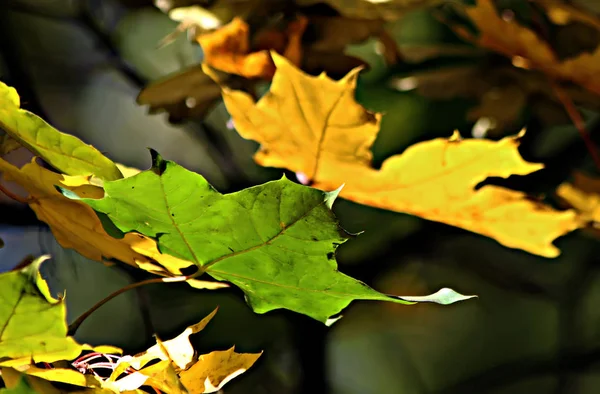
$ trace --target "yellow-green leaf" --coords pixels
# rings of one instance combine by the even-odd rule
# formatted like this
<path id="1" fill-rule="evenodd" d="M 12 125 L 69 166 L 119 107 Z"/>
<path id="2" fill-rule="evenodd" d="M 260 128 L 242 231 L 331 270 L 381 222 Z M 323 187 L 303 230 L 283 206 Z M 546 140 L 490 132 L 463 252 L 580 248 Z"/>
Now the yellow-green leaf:
<path id="1" fill-rule="evenodd" d="M 42 256 L 26 267 L 21 270 L 0 274 L 0 343 L 0 366 L 14 366 L 25 365 L 31 362 L 50 362 L 74 359 L 82 351 L 82 346 L 67 336 L 66 313 L 65 305 L 63 299 L 54 299 L 51 295 L 47 285 L 39 273 L 38 268 L 50 256 Z"/>
<path id="2" fill-rule="evenodd" d="M 0 128 L 22 145 L 62 172 L 69 175 L 80 175 L 85 176 L 92 175 L 105 180 L 115 180 L 123 177 L 120 171 L 114 163 L 95 148 L 83 142 L 74 136 L 60 132 L 36 115 L 26 110 L 20 108 L 20 99 L 15 89 L 0 82 Z"/>

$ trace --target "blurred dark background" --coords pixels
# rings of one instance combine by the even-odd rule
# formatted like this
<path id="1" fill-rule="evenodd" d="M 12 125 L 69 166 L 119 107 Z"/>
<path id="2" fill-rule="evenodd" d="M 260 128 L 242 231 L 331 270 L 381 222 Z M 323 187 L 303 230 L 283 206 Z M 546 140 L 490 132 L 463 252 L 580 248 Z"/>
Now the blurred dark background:
<path id="1" fill-rule="evenodd" d="M 153 331 L 167 339 L 220 305 L 220 310 L 207 329 L 194 339 L 204 353 L 236 345 L 237 351 L 266 351 L 255 367 L 223 388 L 223 393 L 450 394 L 600 393 L 600 280 L 599 241 L 581 230 L 557 240 L 563 254 L 552 260 L 505 248 L 492 240 L 448 226 L 338 200 L 334 209 L 346 230 L 365 233 L 338 249 L 339 269 L 388 294 L 425 295 L 445 286 L 480 298 L 448 306 L 427 305 L 405 306 L 379 303 L 355 302 L 344 313 L 344 318 L 330 328 L 303 316 L 281 311 L 256 316 L 245 304 L 238 290 L 195 291 L 185 285 L 153 285 L 123 295 L 105 305 L 81 326 L 76 338 L 92 344 L 110 343 L 135 352 L 151 344 Z M 229 118 L 221 102 L 203 119 L 190 119 L 174 126 L 165 113 L 150 115 L 135 99 L 146 84 L 201 61 L 203 51 L 182 35 L 165 48 L 157 49 L 157 43 L 178 25 L 146 0 L 3 0 L 0 5 L 0 80 L 18 89 L 23 107 L 43 117 L 61 131 L 70 133 L 97 147 L 116 162 L 143 169 L 151 165 L 147 146 L 207 178 L 220 192 L 229 192 L 281 177 L 282 170 L 258 167 L 251 158 L 257 146 L 226 126 Z M 452 10 L 444 6 L 411 10 L 388 28 L 405 57 L 399 64 L 387 67 L 376 39 L 348 46 L 346 51 L 371 65 L 361 76 L 356 97 L 365 107 L 385 113 L 381 132 L 373 148 L 376 164 L 416 142 L 449 135 L 457 128 L 466 137 L 500 138 L 528 128 L 520 150 L 527 160 L 544 162 L 548 169 L 531 175 L 495 182 L 551 199 L 552 191 L 576 169 L 595 170 L 584 145 L 561 105 L 543 91 L 522 93 L 517 79 L 498 78 L 496 71 L 511 62 L 460 40 L 437 16 L 452 17 Z M 0 271 L 11 269 L 28 255 L 52 254 L 52 260 L 43 266 L 53 291 L 67 290 L 68 316 L 71 320 L 111 292 L 144 276 L 119 265 L 108 267 L 60 247 L 44 224 L 28 209 L 2 196 L 0 211 L 0 236 L 6 244 L 0 251 Z M 593 141 L 600 142 L 596 97 L 590 97 L 581 105 Z M 9 161 L 24 163 L 32 156 L 20 149 L 8 155 Z M 590 13 L 600 11 L 597 2 L 578 3 Z M 517 7 L 524 2 L 504 1 L 502 7 Z M 492 105 L 482 106 L 492 90 Z M 468 87 L 485 86 L 473 94 Z"/>

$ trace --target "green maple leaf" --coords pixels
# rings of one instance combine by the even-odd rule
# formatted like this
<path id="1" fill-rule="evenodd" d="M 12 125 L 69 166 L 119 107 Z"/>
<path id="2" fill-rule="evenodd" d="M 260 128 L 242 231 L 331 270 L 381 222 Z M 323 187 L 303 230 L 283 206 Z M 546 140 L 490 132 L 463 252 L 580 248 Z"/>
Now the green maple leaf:
<path id="1" fill-rule="evenodd" d="M 0 128 L 16 141 L 60 171 L 68 175 L 94 175 L 103 180 L 115 180 L 123 177 L 116 165 L 93 146 L 86 144 L 74 136 L 60 132 L 36 115 L 20 108 L 20 99 L 15 89 L 0 82 Z"/>
<path id="2" fill-rule="evenodd" d="M 0 275 L 0 366 L 12 366 L 25 365 L 31 362 L 54 362 L 58 360 L 71 360 L 80 354 L 82 347 L 70 337 L 67 337 L 66 312 L 64 301 L 55 299 L 51 295 L 47 285 L 39 273 L 39 266 L 49 256 L 42 256 L 26 267 L 20 270 L 7 272 Z"/>
<path id="3" fill-rule="evenodd" d="M 339 191 L 328 193 L 294 183 L 284 178 L 237 192 L 224 195 L 215 190 L 202 176 L 189 171 L 173 162 L 164 160 L 152 150 L 153 164 L 151 169 L 129 178 L 104 183 L 105 197 L 101 199 L 81 199 L 96 210 L 105 214 L 123 232 L 135 231 L 157 239 L 160 251 L 194 263 L 201 270 L 216 279 L 230 282 L 241 288 L 254 311 L 260 313 L 282 308 L 302 313 L 324 322 L 347 306 L 353 300 L 380 300 L 409 304 L 416 301 L 450 303 L 466 298 L 448 288 L 431 296 L 408 299 L 381 294 L 361 282 L 338 272 L 334 249 L 352 236 L 340 227 L 330 208 Z M 63 190 L 64 194 L 72 198 L 76 197 Z"/>

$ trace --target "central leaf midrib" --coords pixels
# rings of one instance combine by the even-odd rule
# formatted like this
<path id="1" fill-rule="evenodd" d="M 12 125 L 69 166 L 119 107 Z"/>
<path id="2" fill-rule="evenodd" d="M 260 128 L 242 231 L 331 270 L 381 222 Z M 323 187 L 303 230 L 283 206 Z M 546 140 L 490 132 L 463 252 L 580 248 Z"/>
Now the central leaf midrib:
<path id="1" fill-rule="evenodd" d="M 228 258 L 237 256 L 246 253 L 250 252 L 265 246 L 272 242 L 285 233 L 286 231 L 308 215 L 315 209 L 324 203 L 326 201 L 323 201 L 318 203 L 318 204 L 307 210 L 304 214 L 300 216 L 284 228 L 274 236 L 266 241 L 252 247 L 239 251 L 226 255 L 220 257 L 202 266 L 203 270 L 206 271 L 212 266 Z"/>
<path id="2" fill-rule="evenodd" d="M 173 215 L 172 215 L 169 203 L 168 203 L 165 189 L 164 184 L 162 177 L 160 176 L 159 181 L 161 188 L 163 199 L 167 213 L 167 214 L 170 219 L 173 226 L 178 232 L 181 238 L 192 255 L 194 260 L 194 262 L 197 266 L 201 266 L 199 260 L 194 251 L 176 222 Z"/>

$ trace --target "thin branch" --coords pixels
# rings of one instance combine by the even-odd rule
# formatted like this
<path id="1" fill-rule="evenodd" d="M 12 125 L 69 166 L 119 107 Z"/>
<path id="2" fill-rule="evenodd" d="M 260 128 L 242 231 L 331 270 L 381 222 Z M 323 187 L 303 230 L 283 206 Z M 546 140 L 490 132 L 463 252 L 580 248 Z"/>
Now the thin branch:
<path id="1" fill-rule="evenodd" d="M 572 100 L 566 92 L 555 82 L 551 81 L 551 85 L 556 94 L 557 98 L 561 101 L 568 115 L 577 129 L 585 144 L 598 170 L 600 170 L 600 157 L 597 148 L 591 139 L 586 127 L 586 125 L 580 113 L 575 106 Z"/>
<path id="2" fill-rule="evenodd" d="M 200 271 L 188 276 L 171 277 L 163 278 L 154 278 L 130 284 L 112 293 L 94 305 L 88 310 L 81 315 L 73 322 L 68 327 L 68 335 L 73 336 L 79 327 L 91 314 L 108 302 L 119 295 L 133 289 L 150 284 L 163 283 L 184 282 L 188 280 L 193 279 L 204 271 Z"/>
<path id="3" fill-rule="evenodd" d="M 29 199 L 20 196 L 7 189 L 1 182 L 0 184 L 0 192 L 1 192 L 10 198 L 18 202 L 23 204 L 27 204 L 29 203 Z"/>

